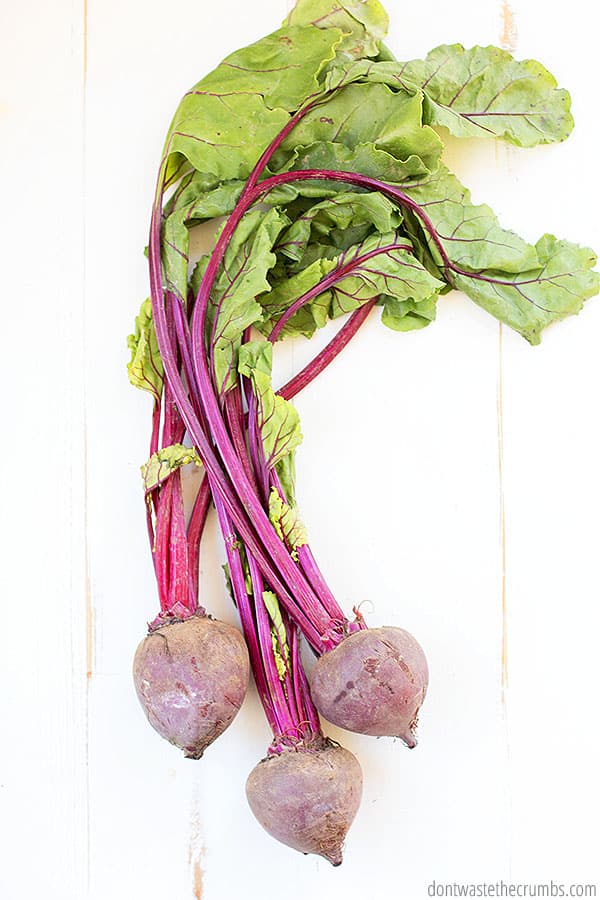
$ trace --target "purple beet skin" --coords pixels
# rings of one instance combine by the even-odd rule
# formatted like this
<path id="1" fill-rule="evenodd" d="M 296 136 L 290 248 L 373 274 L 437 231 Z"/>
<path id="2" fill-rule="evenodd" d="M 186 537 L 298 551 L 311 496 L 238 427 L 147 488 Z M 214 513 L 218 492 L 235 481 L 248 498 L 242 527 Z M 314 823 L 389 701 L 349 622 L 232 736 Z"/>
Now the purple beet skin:
<path id="1" fill-rule="evenodd" d="M 240 708 L 247 689 L 249 674 L 249 661 L 246 645 L 240 632 L 229 624 L 197 614 L 187 619 L 164 625 L 151 632 L 139 645 L 135 655 L 133 671 L 136 690 L 149 722 L 159 734 L 184 751 L 186 757 L 199 759 L 207 747 L 228 727 Z"/>
<path id="2" fill-rule="evenodd" d="M 246 791 L 249 804 L 257 820 L 271 836 L 290 847 L 305 854 L 314 853 L 327 859 L 335 866 L 341 865 L 343 842 L 359 807 L 362 791 L 362 771 L 357 759 L 345 749 L 323 739 L 319 749 L 291 749 L 269 756 L 257 764 L 248 777 Z"/>
<path id="3" fill-rule="evenodd" d="M 335 648 L 319 658 L 314 668 L 311 679 L 311 693 L 317 709 L 329 722 L 351 731 L 378 736 L 393 736 L 401 738 L 408 747 L 413 748 L 417 742 L 415 734 L 419 710 L 425 697 L 428 683 L 428 667 L 422 648 L 408 632 L 396 627 L 383 627 L 362 630 L 349 635 Z"/>

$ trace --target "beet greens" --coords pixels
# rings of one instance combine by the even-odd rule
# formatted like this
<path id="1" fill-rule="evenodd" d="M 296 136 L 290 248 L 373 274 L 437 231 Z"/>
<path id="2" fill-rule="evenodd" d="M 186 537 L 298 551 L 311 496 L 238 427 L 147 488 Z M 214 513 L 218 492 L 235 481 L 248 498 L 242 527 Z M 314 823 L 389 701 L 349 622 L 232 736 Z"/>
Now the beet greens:
<path id="1" fill-rule="evenodd" d="M 398 331 L 420 330 L 435 320 L 437 299 L 454 287 L 535 345 L 545 327 L 578 311 L 599 286 L 593 251 L 547 234 L 533 246 L 500 225 L 490 207 L 472 204 L 469 192 L 443 164 L 439 125 L 458 137 L 486 136 L 525 146 L 564 140 L 573 126 L 569 96 L 537 61 L 518 61 L 499 49 L 444 44 L 423 59 L 399 63 L 382 43 L 388 20 L 378 0 L 299 0 L 281 29 L 228 57 L 183 97 L 167 135 L 153 204 L 148 252 L 151 295 L 143 304 L 131 339 L 130 380 L 154 395 L 149 462 L 143 467 L 148 526 L 161 608 L 136 656 L 136 687 L 152 725 L 188 755 L 198 757 L 231 721 L 244 697 L 249 660 L 273 738 L 267 758 L 248 779 L 248 801 L 261 824 L 278 839 L 304 852 L 318 852 L 336 864 L 360 798 L 361 770 L 353 756 L 322 737 L 317 711 L 339 726 L 366 734 L 398 736 L 411 748 L 428 681 L 426 657 L 414 637 L 397 627 L 369 629 L 357 609 L 349 619 L 332 593 L 313 553 L 296 501 L 294 454 L 302 439 L 298 415 L 290 400 L 336 357 L 377 305 L 384 325 Z M 211 619 L 198 604 L 198 548 L 211 500 L 214 504 L 227 553 L 227 575 L 248 653 L 237 630 Z M 327 320 L 351 315 L 325 349 L 281 390 L 274 391 L 271 378 L 273 344 L 290 334 L 311 337 Z M 190 263 L 190 231 L 195 225 L 224 216 L 213 251 Z M 202 465 L 204 477 L 187 526 L 182 505 L 181 466 Z M 300 633 L 318 657 L 309 685 L 300 660 Z M 180 646 L 175 639 L 186 625 L 211 637 L 199 654 L 199 636 Z M 327 808 L 323 821 L 309 801 L 311 784 Z M 324 771 L 336 772 L 329 794 L 320 781 Z"/>

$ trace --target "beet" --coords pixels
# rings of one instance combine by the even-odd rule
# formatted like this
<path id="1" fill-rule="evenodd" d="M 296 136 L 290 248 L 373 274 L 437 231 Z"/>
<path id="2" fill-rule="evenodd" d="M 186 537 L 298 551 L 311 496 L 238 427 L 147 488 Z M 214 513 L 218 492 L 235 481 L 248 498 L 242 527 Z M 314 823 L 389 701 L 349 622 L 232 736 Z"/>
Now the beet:
<path id="1" fill-rule="evenodd" d="M 150 724 L 159 734 L 184 751 L 186 757 L 198 759 L 209 745 L 228 727 L 240 708 L 247 689 L 249 674 L 249 661 L 246 645 L 240 632 L 230 625 L 197 613 L 189 618 L 164 625 L 150 632 L 137 648 L 133 670 L 136 691 Z"/>
<path id="2" fill-rule="evenodd" d="M 341 865 L 343 842 L 359 807 L 362 791 L 362 771 L 356 757 L 347 750 L 323 738 L 315 748 L 302 746 L 268 756 L 256 765 L 247 779 L 246 794 L 253 813 L 264 829 L 277 840 L 305 854 L 312 853 L 322 856 L 336 866 Z"/>
<path id="3" fill-rule="evenodd" d="M 417 742 L 415 735 L 418 713 L 426 693 L 428 682 L 428 667 L 423 651 L 411 634 L 397 627 L 383 627 L 360 630 L 344 638 L 339 645 L 319 658 L 314 668 L 311 679 L 311 693 L 317 709 L 329 722 L 351 731 L 378 736 L 393 736 L 401 738 L 408 747 L 415 747 Z"/>

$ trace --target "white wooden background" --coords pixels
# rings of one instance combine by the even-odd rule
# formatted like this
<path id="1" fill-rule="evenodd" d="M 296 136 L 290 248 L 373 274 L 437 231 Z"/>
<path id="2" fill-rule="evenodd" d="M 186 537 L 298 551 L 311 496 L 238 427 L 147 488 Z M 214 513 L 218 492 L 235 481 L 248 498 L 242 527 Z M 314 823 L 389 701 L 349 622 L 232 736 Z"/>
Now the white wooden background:
<path id="1" fill-rule="evenodd" d="M 130 672 L 132 654 L 157 604 L 147 547 L 138 468 L 146 453 L 150 399 L 127 386 L 125 337 L 147 289 L 145 245 L 155 172 L 165 130 L 180 95 L 228 52 L 276 28 L 289 6 L 284 0 L 173 0 L 3 1 L 0 96 L 3 231 L 1 591 L 4 618 L 0 657 L 0 896 L 5 900 L 176 900 L 274 896 L 284 884 L 288 900 L 320 895 L 347 900 L 373 896 L 425 898 L 430 881 L 598 881 L 598 696 L 600 441 L 598 420 L 600 302 L 592 299 L 583 314 L 551 330 L 535 350 L 458 294 L 441 301 L 437 323 L 420 333 L 394 335 L 373 319 L 334 366 L 297 400 L 306 436 L 299 457 L 299 495 L 317 553 L 343 606 L 363 602 L 371 623 L 405 625 L 423 642 L 431 665 L 431 690 L 422 714 L 419 748 L 410 754 L 400 744 L 328 731 L 359 755 L 365 774 L 364 802 L 349 836 L 343 868 L 295 854 L 268 838 L 251 817 L 242 792 L 247 774 L 266 749 L 270 736 L 253 692 L 233 725 L 199 763 L 185 760 L 151 731 L 135 699 Z M 545 230 L 600 248 L 596 160 L 600 138 L 597 95 L 597 13 L 583 0 L 555 8 L 540 0 L 462 0 L 420 4 L 387 0 L 393 24 L 389 42 L 399 57 L 414 58 L 440 42 L 503 43 L 544 62 L 573 93 L 576 130 L 566 145 L 523 152 L 490 143 L 449 146 L 450 163 L 507 225 L 533 240 Z M 203 599 L 213 613 L 234 622 L 217 565 L 222 556 L 213 518 L 203 552 Z M 280 353 L 277 371 L 287 377 L 327 338 L 325 334 Z"/>

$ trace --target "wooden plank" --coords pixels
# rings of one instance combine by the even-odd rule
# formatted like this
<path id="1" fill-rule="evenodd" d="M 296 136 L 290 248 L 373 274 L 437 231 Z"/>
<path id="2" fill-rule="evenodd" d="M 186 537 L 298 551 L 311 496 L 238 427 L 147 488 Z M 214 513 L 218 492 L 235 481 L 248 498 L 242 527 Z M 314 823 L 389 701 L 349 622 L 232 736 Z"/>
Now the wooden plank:
<path id="1" fill-rule="evenodd" d="M 4 49 L 0 59 L 1 106 L 0 135 L 3 157 L 2 209 L 3 282 L 2 405 L 4 461 L 0 530 L 2 538 L 1 592 L 4 616 L 4 639 L 0 658 L 2 739 L 0 743 L 2 863 L 0 867 L 0 895 L 7 898 L 42 896 L 51 900 L 85 897 L 87 879 L 86 676 L 86 621 L 83 361 L 83 27 L 81 3 L 66 1 L 46 6 L 26 0 L 3 10 Z"/>
<path id="2" fill-rule="evenodd" d="M 512 874 L 523 881 L 599 882 L 595 817 L 600 795 L 595 761 L 600 732 L 597 716 L 590 716 L 596 679 L 595 638 L 599 624 L 600 579 L 595 561 L 600 534 L 597 514 L 600 485 L 596 470 L 600 435 L 595 409 L 599 382 L 596 349 L 600 332 L 600 309 L 593 299 L 579 316 L 549 330 L 540 347 L 532 348 L 506 329 L 502 341 L 504 456 L 503 486 L 506 510 L 507 691 L 506 700 L 510 761 Z M 505 149 L 497 156 L 510 220 L 533 240 L 545 231 L 599 248 L 600 231 L 592 197 L 584 185 L 589 149 L 600 140 L 600 127 L 594 114 L 594 89 L 586 61 L 595 54 L 593 31 L 587 27 L 587 7 L 576 1 L 564 17 L 549 16 L 545 3 L 515 3 L 514 18 L 520 55 L 541 59 L 572 93 L 576 127 L 567 144 L 526 153 Z"/>

